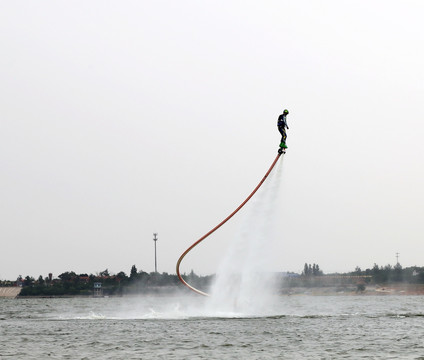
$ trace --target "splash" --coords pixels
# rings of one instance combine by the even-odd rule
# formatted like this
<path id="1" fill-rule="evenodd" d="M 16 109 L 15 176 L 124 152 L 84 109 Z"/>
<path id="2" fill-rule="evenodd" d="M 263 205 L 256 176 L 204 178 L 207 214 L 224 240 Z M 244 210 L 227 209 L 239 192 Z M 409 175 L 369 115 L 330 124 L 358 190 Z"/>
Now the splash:
<path id="1" fill-rule="evenodd" d="M 272 314 L 273 305 L 276 294 L 276 281 L 277 275 L 270 267 L 271 259 L 275 253 L 274 246 L 277 235 L 276 227 L 279 211 L 279 203 L 283 161 L 281 161 L 276 170 L 272 173 L 268 180 L 252 200 L 250 204 L 246 207 L 240 228 L 223 258 L 217 272 L 216 280 L 212 288 L 211 295 L 206 304 L 208 312 L 212 312 L 219 316 L 260 316 Z"/>

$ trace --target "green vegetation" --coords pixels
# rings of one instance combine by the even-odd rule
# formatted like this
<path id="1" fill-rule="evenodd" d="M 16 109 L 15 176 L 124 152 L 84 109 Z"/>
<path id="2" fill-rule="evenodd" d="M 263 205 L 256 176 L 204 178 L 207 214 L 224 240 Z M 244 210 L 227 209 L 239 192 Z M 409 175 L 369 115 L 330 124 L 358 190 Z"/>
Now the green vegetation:
<path id="1" fill-rule="evenodd" d="M 101 283 L 101 295 L 115 295 L 153 293 L 158 293 L 174 291 L 182 288 L 183 286 L 176 275 L 171 275 L 165 272 L 163 274 L 152 272 L 150 274 L 143 271 L 137 271 L 136 265 L 133 265 L 130 272 L 130 276 L 128 276 L 122 271 L 115 275 L 111 275 L 107 269 L 95 275 L 91 274 L 77 274 L 72 271 L 65 272 L 59 275 L 57 279 L 44 278 L 40 275 L 37 281 L 32 277 L 28 276 L 18 279 L 18 283 L 21 283 L 22 289 L 20 296 L 70 296 L 68 295 L 91 296 L 94 294 L 94 283 Z M 211 284 L 212 276 L 201 277 L 197 275 L 192 271 L 189 275 L 183 275 L 184 279 L 200 289 L 206 289 Z"/>
<path id="2" fill-rule="evenodd" d="M 313 265 L 305 263 L 304 265 L 304 269 L 302 273 L 302 275 L 307 277 L 310 276 L 318 276 L 323 275 L 323 273 L 320 269 L 318 264 L 313 264 Z"/>
<path id="3" fill-rule="evenodd" d="M 22 286 L 21 296 L 43 296 L 47 297 L 60 296 L 94 296 L 94 283 L 101 283 L 101 295 L 152 294 L 163 294 L 184 289 L 177 276 L 172 274 L 138 271 L 135 265 L 132 265 L 129 277 L 122 271 L 112 276 L 107 269 L 95 275 L 91 274 L 77 274 L 71 270 L 61 274 L 56 278 L 39 276 L 37 280 L 29 275 L 24 278 L 20 276 L 17 281 L 0 281 L 0 286 Z M 354 271 L 342 274 L 324 274 L 318 264 L 309 264 L 305 263 L 301 274 L 290 272 L 281 276 L 281 288 L 306 287 L 337 287 L 355 286 L 358 292 L 363 292 L 369 284 L 384 286 L 391 284 L 424 284 L 424 267 L 415 266 L 404 268 L 399 264 L 393 266 L 389 265 L 383 266 L 375 265 L 362 271 L 358 266 Z M 189 283 L 200 290 L 207 291 L 213 280 L 214 276 L 198 276 L 192 270 L 188 275 L 184 273 L 183 278 Z"/>
<path id="4" fill-rule="evenodd" d="M 337 273 L 333 274 L 324 274 L 317 264 L 310 264 L 304 263 L 304 269 L 301 275 L 291 273 L 287 273 L 282 284 L 282 288 L 305 287 L 336 287 L 343 288 L 349 286 L 355 286 L 357 292 L 361 292 L 365 290 L 367 285 L 372 285 L 386 286 L 389 284 L 424 284 L 424 267 L 419 267 L 415 266 L 411 267 L 403 268 L 399 263 L 394 266 L 389 265 L 383 266 L 374 265 L 373 267 L 362 270 L 357 266 L 355 271 L 341 274 Z"/>
<path id="5" fill-rule="evenodd" d="M 395 266 L 387 265 L 383 267 L 376 264 L 370 269 L 367 269 L 363 271 L 357 266 L 354 272 L 348 273 L 351 275 L 367 276 L 371 276 L 373 282 L 377 284 L 397 283 L 404 282 L 402 283 L 419 284 L 424 284 L 424 267 L 419 267 L 415 266 L 404 268 L 398 263 Z"/>

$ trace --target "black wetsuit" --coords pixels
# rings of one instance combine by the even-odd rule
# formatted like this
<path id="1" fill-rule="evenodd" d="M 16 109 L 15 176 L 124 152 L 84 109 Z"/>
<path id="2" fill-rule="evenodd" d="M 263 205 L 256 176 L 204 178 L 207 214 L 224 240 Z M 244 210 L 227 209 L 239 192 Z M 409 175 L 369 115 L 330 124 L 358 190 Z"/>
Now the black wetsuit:
<path id="1" fill-rule="evenodd" d="M 286 121 L 287 114 L 282 114 L 278 117 L 278 121 L 277 123 L 278 129 L 282 136 L 281 140 L 282 141 L 280 142 L 285 144 L 286 142 L 287 135 L 285 129 L 287 128 L 288 130 L 287 119 Z"/>

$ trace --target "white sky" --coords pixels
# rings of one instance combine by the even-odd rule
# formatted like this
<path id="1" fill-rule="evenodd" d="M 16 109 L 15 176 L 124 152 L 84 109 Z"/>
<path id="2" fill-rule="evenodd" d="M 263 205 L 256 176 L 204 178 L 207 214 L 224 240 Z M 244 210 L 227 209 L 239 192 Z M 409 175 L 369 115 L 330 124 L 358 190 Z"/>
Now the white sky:
<path id="1" fill-rule="evenodd" d="M 395 263 L 396 251 L 403 266 L 424 265 L 423 217 L 424 59 L 424 2 L 420 1 L 159 1 L 99 1 L 0 2 L 0 279 L 52 274 L 56 276 L 65 271 L 96 273 L 108 268 L 110 272 L 129 271 L 133 264 L 147 272 L 154 271 L 153 232 L 158 232 L 158 271 L 174 273 L 177 258 L 190 245 L 234 210 L 257 184 L 274 159 L 280 138 L 275 121 L 284 108 L 289 108 L 288 152 L 284 159 L 282 211 L 275 214 L 281 218 L 275 271 L 301 271 L 305 262 L 318 263 L 324 272 L 343 271 Z M 184 260 L 182 270 L 205 275 L 216 271 L 222 252 L 232 235 L 237 219 L 205 242 Z"/>

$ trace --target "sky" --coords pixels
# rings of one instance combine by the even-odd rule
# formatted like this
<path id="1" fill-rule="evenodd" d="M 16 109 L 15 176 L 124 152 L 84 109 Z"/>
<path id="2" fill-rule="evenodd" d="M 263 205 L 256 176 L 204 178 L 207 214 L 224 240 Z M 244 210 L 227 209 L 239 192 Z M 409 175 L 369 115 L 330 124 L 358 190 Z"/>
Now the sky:
<path id="1" fill-rule="evenodd" d="M 154 271 L 153 233 L 157 233 L 157 271 L 175 273 L 175 263 L 183 251 L 233 211 L 255 187 L 275 159 L 280 137 L 275 124 L 283 109 L 289 109 L 288 151 L 284 158 L 279 210 L 274 211 L 278 228 L 271 266 L 275 271 L 302 271 L 304 263 L 317 263 L 325 273 L 353 271 L 357 265 L 363 269 L 395 263 L 398 252 L 401 266 L 424 266 L 423 184 L 424 92 L 423 2 L 378 0 L 266 1 L 81 1 L 63 2 L 49 0 L 41 2 L 0 1 L 0 280 L 29 275 L 35 277 L 71 271 L 94 274 L 104 270 L 129 273 L 132 265 L 146 272 Z M 205 241 L 184 259 L 180 270 L 205 275 L 214 273 L 244 214 L 238 216 Z"/>

